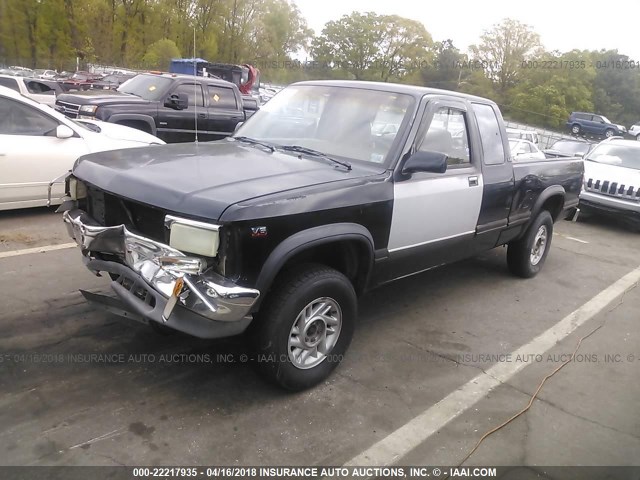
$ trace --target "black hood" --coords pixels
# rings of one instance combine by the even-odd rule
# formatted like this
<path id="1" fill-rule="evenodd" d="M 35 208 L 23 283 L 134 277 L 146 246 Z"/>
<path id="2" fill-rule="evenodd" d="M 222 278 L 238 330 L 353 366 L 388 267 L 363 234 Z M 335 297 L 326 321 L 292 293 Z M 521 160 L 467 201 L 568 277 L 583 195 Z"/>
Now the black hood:
<path id="1" fill-rule="evenodd" d="M 317 185 L 355 180 L 382 173 L 383 167 L 372 165 L 354 164 L 351 171 L 320 158 L 309 158 L 281 152 L 271 153 L 267 150 L 233 141 L 223 140 L 215 142 L 194 144 L 177 144 L 101 152 L 81 157 L 74 168 L 74 175 L 90 184 L 113 194 L 184 215 L 218 220 L 226 208 L 239 202 L 288 191 L 303 189 Z"/>
<path id="2" fill-rule="evenodd" d="M 57 100 L 71 103 L 84 105 L 88 104 L 93 105 L 101 105 L 113 103 L 119 103 L 146 104 L 151 103 L 148 101 L 132 94 L 122 93 L 115 90 L 87 90 L 82 92 L 61 94 L 57 96 Z"/>

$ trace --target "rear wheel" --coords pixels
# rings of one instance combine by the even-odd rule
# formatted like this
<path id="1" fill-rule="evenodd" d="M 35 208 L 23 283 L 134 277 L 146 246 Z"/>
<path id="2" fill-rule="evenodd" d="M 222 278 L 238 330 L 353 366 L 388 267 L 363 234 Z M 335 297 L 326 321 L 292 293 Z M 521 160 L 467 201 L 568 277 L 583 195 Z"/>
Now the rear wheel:
<path id="1" fill-rule="evenodd" d="M 325 379 L 340 362 L 350 343 L 353 334 L 357 312 L 357 298 L 351 282 L 341 273 L 333 269 L 318 265 L 304 265 L 291 271 L 278 281 L 257 319 L 258 324 L 252 333 L 257 351 L 258 365 L 271 381 L 288 390 L 301 390 L 315 385 Z"/>
<path id="2" fill-rule="evenodd" d="M 578 124 L 574 124 L 571 129 L 571 132 L 576 135 L 580 133 L 581 130 L 579 125 Z"/>
<path id="3" fill-rule="evenodd" d="M 544 264 L 550 248 L 553 232 L 553 219 L 551 215 L 548 211 L 542 211 L 530 226 L 524 236 L 520 239 L 510 243 L 508 247 L 507 258 L 508 265 L 511 272 L 516 275 L 525 278 L 531 278 L 538 274 Z"/>
<path id="4" fill-rule="evenodd" d="M 636 136 L 636 140 L 639 141 L 640 141 L 640 134 Z"/>

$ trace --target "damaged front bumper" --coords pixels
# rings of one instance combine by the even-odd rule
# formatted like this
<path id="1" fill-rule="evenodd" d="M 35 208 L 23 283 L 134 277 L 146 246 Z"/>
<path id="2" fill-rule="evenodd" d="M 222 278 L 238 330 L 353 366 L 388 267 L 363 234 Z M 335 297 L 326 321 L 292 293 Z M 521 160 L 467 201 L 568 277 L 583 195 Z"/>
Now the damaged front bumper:
<path id="1" fill-rule="evenodd" d="M 63 217 L 69 234 L 81 248 L 87 268 L 95 273 L 108 272 L 112 278 L 111 286 L 122 304 L 121 309 L 132 314 L 132 318 L 140 317 L 145 321 L 154 321 L 183 332 L 202 338 L 218 338 L 242 333 L 251 321 L 249 314 L 259 295 L 259 290 L 241 287 L 215 272 L 206 271 L 206 261 L 197 257 L 190 257 L 172 247 L 132 232 L 123 225 L 105 227 L 100 225 L 85 212 L 77 209 L 64 212 Z M 113 300 L 101 302 L 113 306 Z M 92 300 L 97 298 L 94 293 Z"/>

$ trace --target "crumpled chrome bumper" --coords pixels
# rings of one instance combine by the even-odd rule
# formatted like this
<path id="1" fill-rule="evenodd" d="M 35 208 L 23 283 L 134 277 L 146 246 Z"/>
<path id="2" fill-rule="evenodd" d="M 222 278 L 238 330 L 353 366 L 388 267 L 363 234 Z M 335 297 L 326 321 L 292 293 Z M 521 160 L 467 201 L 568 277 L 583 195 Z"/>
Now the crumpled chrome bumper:
<path id="1" fill-rule="evenodd" d="M 137 313 L 149 319 L 164 323 L 168 322 L 168 326 L 185 331 L 179 324 L 180 311 L 184 317 L 184 309 L 216 322 L 243 322 L 260 295 L 258 290 L 239 286 L 215 272 L 207 271 L 205 261 L 197 257 L 190 257 L 178 250 L 130 231 L 123 225 L 105 227 L 100 225 L 83 210 L 64 211 L 63 218 L 69 234 L 81 247 L 88 268 L 95 272 L 106 271 L 120 278 L 112 282 L 112 286 L 120 298 Z M 96 253 L 107 254 L 97 258 Z"/>

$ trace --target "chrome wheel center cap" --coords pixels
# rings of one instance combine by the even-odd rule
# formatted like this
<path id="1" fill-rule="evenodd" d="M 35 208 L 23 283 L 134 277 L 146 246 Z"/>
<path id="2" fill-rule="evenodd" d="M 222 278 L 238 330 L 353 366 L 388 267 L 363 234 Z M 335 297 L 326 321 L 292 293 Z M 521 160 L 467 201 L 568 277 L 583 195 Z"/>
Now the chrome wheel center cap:
<path id="1" fill-rule="evenodd" d="M 304 345 L 308 348 L 314 347 L 320 343 L 324 337 L 326 333 L 326 326 L 325 322 L 321 319 L 312 319 L 306 326 L 304 330 L 303 341 Z"/>

